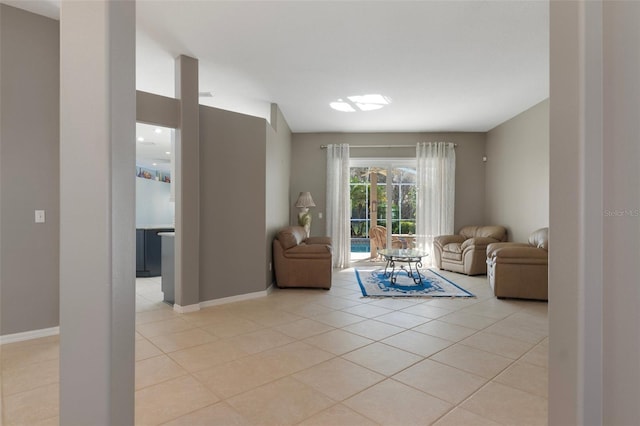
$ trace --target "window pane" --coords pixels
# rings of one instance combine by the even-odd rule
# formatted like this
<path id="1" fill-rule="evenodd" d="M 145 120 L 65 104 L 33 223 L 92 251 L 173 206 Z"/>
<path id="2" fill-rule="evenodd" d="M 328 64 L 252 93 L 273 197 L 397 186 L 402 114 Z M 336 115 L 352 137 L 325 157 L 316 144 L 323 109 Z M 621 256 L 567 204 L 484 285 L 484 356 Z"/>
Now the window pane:
<path id="1" fill-rule="evenodd" d="M 401 219 L 405 220 L 407 219 L 411 219 L 415 221 L 416 215 L 416 187 L 412 185 L 402 185 L 401 208 Z"/>
<path id="2" fill-rule="evenodd" d="M 400 169 L 392 169 L 391 174 L 392 172 L 392 182 L 395 184 L 400 183 L 402 180 L 402 170 Z"/>
<path id="3" fill-rule="evenodd" d="M 415 184 L 417 179 L 417 174 L 415 169 L 407 168 L 403 168 L 402 179 L 402 183 L 410 183 Z"/>
<path id="4" fill-rule="evenodd" d="M 350 172 L 350 182 L 353 183 L 364 183 L 369 181 L 368 176 L 368 168 L 366 167 L 351 167 Z"/>
<path id="5" fill-rule="evenodd" d="M 386 184 L 379 184 L 377 187 L 377 201 L 378 199 L 377 211 L 378 225 L 382 226 L 386 226 L 384 220 L 380 223 L 380 219 L 385 219 L 386 217 L 387 205 L 386 188 Z"/>
<path id="6" fill-rule="evenodd" d="M 368 184 L 351 183 L 351 188 L 351 233 L 352 237 L 360 237 L 366 235 L 367 231 L 368 211 Z M 358 179 L 358 174 L 352 172 L 352 181 Z"/>
<path id="7" fill-rule="evenodd" d="M 400 198 L 400 185 L 393 184 L 393 190 L 392 188 L 393 194 L 393 200 L 392 204 L 393 210 L 392 209 L 393 216 L 392 214 L 392 219 L 399 219 L 400 217 L 400 206 L 398 202 Z"/>
<path id="8" fill-rule="evenodd" d="M 415 234 L 416 202 L 416 172 L 414 168 L 402 167 L 395 170 L 394 177 L 394 201 L 395 205 L 394 210 L 394 225 L 393 232 L 400 234 Z"/>

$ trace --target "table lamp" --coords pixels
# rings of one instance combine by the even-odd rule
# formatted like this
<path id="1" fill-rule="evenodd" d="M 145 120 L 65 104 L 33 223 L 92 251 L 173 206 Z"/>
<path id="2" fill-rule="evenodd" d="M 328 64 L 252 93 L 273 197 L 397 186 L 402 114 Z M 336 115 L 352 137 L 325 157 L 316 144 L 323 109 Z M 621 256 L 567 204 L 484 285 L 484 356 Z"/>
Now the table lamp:
<path id="1" fill-rule="evenodd" d="M 308 238 L 310 234 L 311 216 L 309 212 L 309 207 L 314 207 L 316 206 L 311 196 L 310 192 L 300 192 L 298 199 L 294 207 L 298 207 L 300 211 L 298 215 L 298 221 L 299 225 L 304 227 Z"/>

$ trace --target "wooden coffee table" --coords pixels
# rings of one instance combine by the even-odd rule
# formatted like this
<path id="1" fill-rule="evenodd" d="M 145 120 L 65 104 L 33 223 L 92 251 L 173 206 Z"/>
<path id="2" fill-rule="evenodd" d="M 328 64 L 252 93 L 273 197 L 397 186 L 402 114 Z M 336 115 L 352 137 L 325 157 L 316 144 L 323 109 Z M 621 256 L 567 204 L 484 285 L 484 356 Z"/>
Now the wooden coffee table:
<path id="1" fill-rule="evenodd" d="M 426 251 L 415 249 L 383 249 L 378 251 L 386 261 L 384 275 L 390 278 L 391 283 L 395 284 L 398 273 L 402 270 L 406 270 L 409 277 L 412 278 L 415 284 L 423 284 L 422 277 L 418 269 L 422 267 L 422 258 L 429 255 Z M 396 268 L 396 263 L 400 264 L 398 268 Z"/>

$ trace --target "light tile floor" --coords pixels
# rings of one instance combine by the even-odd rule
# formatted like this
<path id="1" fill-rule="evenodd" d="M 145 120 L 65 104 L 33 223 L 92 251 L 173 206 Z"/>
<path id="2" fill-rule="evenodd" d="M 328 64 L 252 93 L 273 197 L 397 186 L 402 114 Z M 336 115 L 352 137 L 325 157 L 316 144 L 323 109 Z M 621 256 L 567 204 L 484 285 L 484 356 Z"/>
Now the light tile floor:
<path id="1" fill-rule="evenodd" d="M 472 277 L 446 272 L 442 273 L 478 296 L 473 299 L 362 299 L 353 269 L 335 271 L 332 290 L 297 289 L 275 290 L 266 297 L 203 309 L 191 314 L 178 314 L 162 301 L 159 278 L 137 279 L 136 364 L 136 425 L 144 425 L 384 425 L 545 425 L 547 421 L 547 393 L 548 327 L 546 303 L 495 299 L 484 277 Z M 59 338 L 50 337 L 1 346 L 2 425 L 58 425 Z"/>

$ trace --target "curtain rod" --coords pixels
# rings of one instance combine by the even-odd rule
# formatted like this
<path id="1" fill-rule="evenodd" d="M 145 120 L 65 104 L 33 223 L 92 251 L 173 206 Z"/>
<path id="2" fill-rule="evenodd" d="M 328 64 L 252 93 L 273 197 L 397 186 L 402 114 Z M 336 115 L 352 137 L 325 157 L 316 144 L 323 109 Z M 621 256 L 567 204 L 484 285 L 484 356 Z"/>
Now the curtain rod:
<path id="1" fill-rule="evenodd" d="M 349 145 L 350 149 L 353 148 L 416 148 L 416 145 Z M 326 149 L 328 145 L 322 145 L 321 144 L 320 149 Z M 457 144 L 454 143 L 453 146 L 457 148 Z"/>

